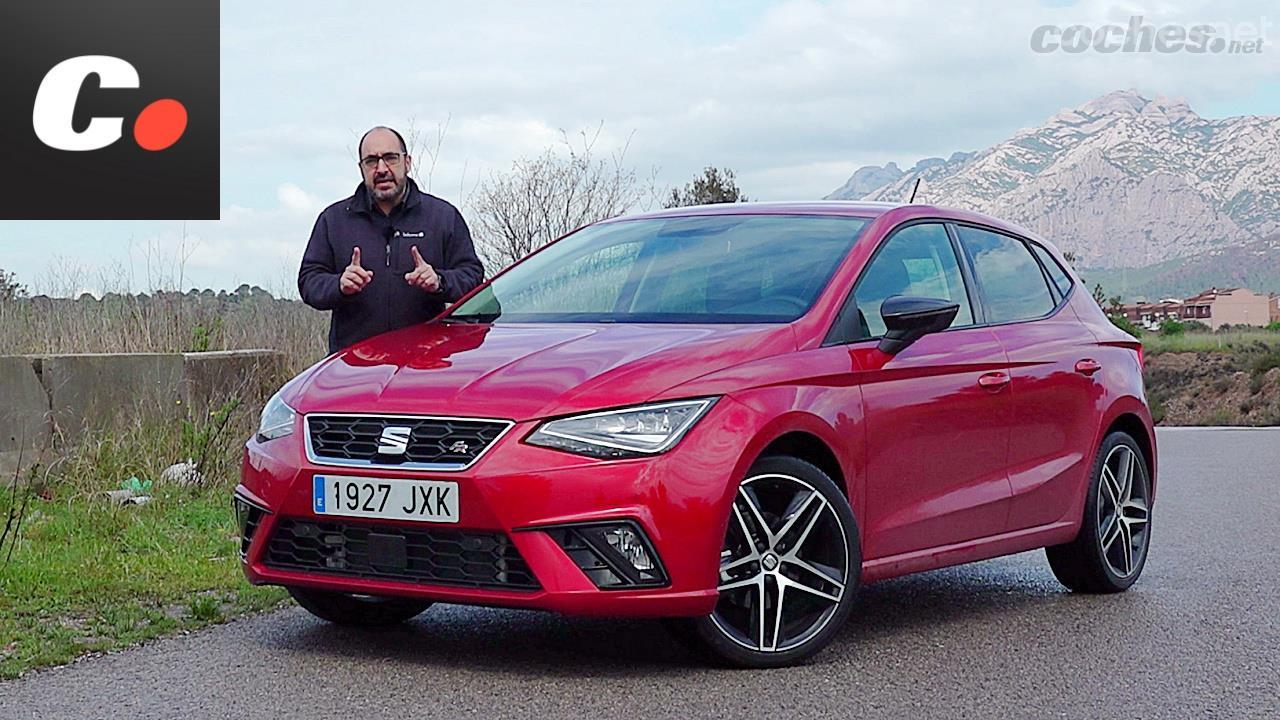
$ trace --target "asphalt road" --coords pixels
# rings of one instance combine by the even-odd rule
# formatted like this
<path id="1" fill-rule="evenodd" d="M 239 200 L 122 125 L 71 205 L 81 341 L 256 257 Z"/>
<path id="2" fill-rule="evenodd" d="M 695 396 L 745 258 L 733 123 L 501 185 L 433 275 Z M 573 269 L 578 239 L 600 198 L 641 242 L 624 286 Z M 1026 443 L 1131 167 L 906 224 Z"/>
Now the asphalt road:
<path id="1" fill-rule="evenodd" d="M 293 608 L 0 683 L 0 718 L 423 718 L 842 717 L 1223 717 L 1280 717 L 1280 529 L 1280 430 L 1174 430 L 1160 433 L 1161 474 L 1154 514 L 1152 551 L 1142 580 L 1127 594 L 1105 597 L 1072 596 L 1057 584 L 1039 551 L 864 587 L 855 615 L 834 645 L 805 667 L 771 671 L 708 669 L 666 638 L 657 623 L 568 618 L 533 612 L 437 606 L 403 629 L 373 633 L 333 628 Z"/>

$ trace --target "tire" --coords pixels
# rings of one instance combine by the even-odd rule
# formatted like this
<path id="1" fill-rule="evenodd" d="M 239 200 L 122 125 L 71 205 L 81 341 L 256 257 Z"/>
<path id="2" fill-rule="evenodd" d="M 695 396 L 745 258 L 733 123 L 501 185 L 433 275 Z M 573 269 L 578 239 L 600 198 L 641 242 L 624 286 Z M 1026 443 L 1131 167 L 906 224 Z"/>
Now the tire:
<path id="1" fill-rule="evenodd" d="M 816 466 L 792 457 L 772 456 L 758 460 L 740 483 L 730 514 L 721 560 L 720 599 L 714 612 L 706 617 L 670 619 L 664 623 L 677 640 L 722 664 L 750 668 L 782 667 L 803 662 L 828 645 L 847 620 L 856 598 L 861 566 L 858 528 L 847 500 L 835 483 Z"/>
<path id="2" fill-rule="evenodd" d="M 1145 566 L 1151 535 L 1151 483 L 1146 461 L 1136 441 L 1125 432 L 1113 432 L 1104 439 L 1094 463 L 1080 531 L 1072 542 L 1046 548 L 1046 556 L 1057 579 L 1070 590 L 1085 593 L 1113 593 L 1125 591 L 1137 580 Z"/>
<path id="3" fill-rule="evenodd" d="M 297 587 L 286 587 L 289 593 L 300 606 L 318 618 L 339 625 L 365 627 L 383 627 L 398 624 L 413 618 L 427 609 L 432 602 L 407 598 L 357 595 Z"/>

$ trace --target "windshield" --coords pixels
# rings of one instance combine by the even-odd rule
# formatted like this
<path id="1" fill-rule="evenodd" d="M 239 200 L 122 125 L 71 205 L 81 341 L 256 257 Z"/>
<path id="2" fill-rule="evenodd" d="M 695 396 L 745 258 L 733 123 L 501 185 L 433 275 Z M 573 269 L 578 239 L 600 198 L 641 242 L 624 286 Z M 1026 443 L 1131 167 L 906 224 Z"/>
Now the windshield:
<path id="1" fill-rule="evenodd" d="M 735 215 L 641 219 L 590 226 L 565 238 L 521 262 L 454 310 L 447 319 L 477 322 L 779 323 L 793 321 L 807 311 L 870 219 L 844 216 Z"/>

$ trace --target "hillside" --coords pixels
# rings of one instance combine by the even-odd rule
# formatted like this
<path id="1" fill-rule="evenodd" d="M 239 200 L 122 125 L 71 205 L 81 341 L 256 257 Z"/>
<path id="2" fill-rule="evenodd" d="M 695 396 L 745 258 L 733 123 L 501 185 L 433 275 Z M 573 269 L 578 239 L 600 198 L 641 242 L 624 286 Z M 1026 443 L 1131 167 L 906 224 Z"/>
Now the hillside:
<path id="1" fill-rule="evenodd" d="M 1200 117 L 1184 101 L 1146 97 L 1132 90 L 1112 93 L 1056 115 L 1039 126 L 1023 130 L 987 149 L 926 159 L 904 172 L 896 164 L 862 167 L 827 199 L 901 200 L 909 196 L 916 177 L 923 178 L 918 199 L 934 204 L 970 208 L 1009 219 L 1049 238 L 1079 257 L 1079 266 L 1104 269 L 1141 268 L 1162 287 L 1202 281 L 1256 250 L 1264 239 L 1280 230 L 1280 116 L 1251 116 L 1210 119 Z M 1183 258 L 1195 268 L 1182 274 L 1169 262 Z M 1226 279 L 1206 283 L 1223 285 Z"/>

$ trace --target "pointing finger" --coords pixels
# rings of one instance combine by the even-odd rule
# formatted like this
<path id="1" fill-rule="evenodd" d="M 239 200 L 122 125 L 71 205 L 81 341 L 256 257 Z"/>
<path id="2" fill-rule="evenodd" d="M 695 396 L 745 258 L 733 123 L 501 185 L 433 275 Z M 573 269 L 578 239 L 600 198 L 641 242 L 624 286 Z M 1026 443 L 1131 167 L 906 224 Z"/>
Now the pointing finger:
<path id="1" fill-rule="evenodd" d="M 358 246 L 354 248 L 351 261 L 351 265 L 358 267 L 361 265 L 361 252 Z"/>
<path id="2" fill-rule="evenodd" d="M 411 247 L 411 254 L 414 261 L 416 267 L 421 268 L 425 263 L 416 246 L 416 245 Z"/>

